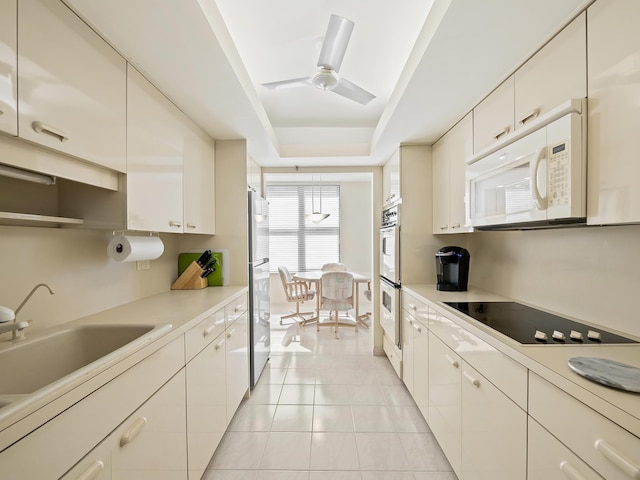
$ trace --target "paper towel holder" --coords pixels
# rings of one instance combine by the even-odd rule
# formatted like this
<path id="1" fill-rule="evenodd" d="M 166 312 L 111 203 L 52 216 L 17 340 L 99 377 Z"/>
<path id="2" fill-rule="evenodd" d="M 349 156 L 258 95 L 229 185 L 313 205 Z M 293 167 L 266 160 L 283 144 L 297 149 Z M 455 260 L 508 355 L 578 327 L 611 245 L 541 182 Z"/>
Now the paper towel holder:
<path id="1" fill-rule="evenodd" d="M 112 232 L 112 236 L 114 237 L 118 235 L 126 235 L 129 233 L 148 233 L 149 236 L 154 237 L 152 236 L 156 236 L 160 237 L 158 232 L 140 232 L 125 230 L 113 230 Z M 123 248 L 122 244 L 120 244 L 116 246 L 116 250 L 118 253 L 122 253 L 123 249 Z M 144 235 L 139 235 L 142 236 Z"/>

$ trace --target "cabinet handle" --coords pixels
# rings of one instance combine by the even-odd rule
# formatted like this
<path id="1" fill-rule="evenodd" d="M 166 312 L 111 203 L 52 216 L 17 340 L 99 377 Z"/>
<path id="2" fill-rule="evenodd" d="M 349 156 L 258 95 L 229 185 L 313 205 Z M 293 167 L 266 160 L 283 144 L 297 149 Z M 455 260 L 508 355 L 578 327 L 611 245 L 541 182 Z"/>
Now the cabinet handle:
<path id="1" fill-rule="evenodd" d="M 216 344 L 215 344 L 214 348 L 216 351 L 221 349 L 225 342 L 225 339 L 222 339 L 221 341 Z"/>
<path id="2" fill-rule="evenodd" d="M 207 328 L 203 331 L 203 336 L 206 337 L 215 331 L 217 327 L 215 324 Z"/>
<path id="3" fill-rule="evenodd" d="M 522 125 L 531 120 L 536 118 L 540 114 L 540 110 L 536 108 L 529 114 L 520 120 L 519 123 Z"/>
<path id="4" fill-rule="evenodd" d="M 463 371 L 463 374 L 466 379 L 474 386 L 476 387 L 480 387 L 480 381 L 476 378 L 466 371 Z"/>
<path id="5" fill-rule="evenodd" d="M 461 226 L 461 224 L 459 223 L 452 225 L 452 228 L 455 229 L 460 228 Z"/>
<path id="6" fill-rule="evenodd" d="M 599 452 L 612 463 L 625 473 L 630 478 L 638 480 L 640 477 L 640 466 L 603 440 L 598 438 L 595 443 L 595 449 Z"/>
<path id="7" fill-rule="evenodd" d="M 135 439 L 136 436 L 141 432 L 143 428 L 147 423 L 147 419 L 144 417 L 139 417 L 132 425 L 122 436 L 120 440 L 119 444 L 121 448 L 125 446 Z"/>
<path id="8" fill-rule="evenodd" d="M 441 229 L 439 230 L 446 230 L 448 227 L 448 225 L 446 225 L 438 227 Z"/>
<path id="9" fill-rule="evenodd" d="M 587 480 L 567 461 L 562 461 L 560 464 L 560 469 L 569 480 Z"/>
<path id="10" fill-rule="evenodd" d="M 446 359 L 453 367 L 458 368 L 459 366 L 459 362 L 453 358 L 448 354 L 444 354 Z"/>
<path id="11" fill-rule="evenodd" d="M 54 137 L 61 142 L 64 142 L 70 139 L 63 132 L 53 127 L 47 125 L 39 121 L 35 121 L 31 124 L 34 131 L 40 134 L 46 134 Z"/>
<path id="12" fill-rule="evenodd" d="M 197 226 L 193 224 L 187 223 L 187 228 L 194 229 L 198 228 L 197 227 Z"/>
<path id="13" fill-rule="evenodd" d="M 413 323 L 412 321 L 412 325 L 417 332 L 422 333 L 420 332 L 422 331 L 420 327 L 417 323 Z"/>
<path id="14" fill-rule="evenodd" d="M 169 221 L 169 226 L 171 227 L 175 227 L 180 228 L 182 225 L 182 223 L 177 221 Z"/>
<path id="15" fill-rule="evenodd" d="M 413 311 L 417 310 L 417 309 L 416 305 L 415 305 L 411 303 L 408 304 L 408 305 L 410 309 L 415 310 Z"/>
<path id="16" fill-rule="evenodd" d="M 231 330 L 231 331 L 227 333 L 227 338 L 231 338 L 234 333 L 235 333 L 236 329 L 235 329 Z"/>
<path id="17" fill-rule="evenodd" d="M 244 307 L 244 305 L 243 304 L 239 304 L 235 307 L 234 311 L 237 312 L 243 309 Z"/>
<path id="18" fill-rule="evenodd" d="M 510 127 L 508 126 L 501 131 L 492 137 L 496 140 L 500 139 L 503 136 L 509 133 L 510 129 Z"/>
<path id="19" fill-rule="evenodd" d="M 97 460 L 90 465 L 82 474 L 78 476 L 76 480 L 92 480 L 96 478 L 104 468 L 104 464 L 101 460 Z"/>

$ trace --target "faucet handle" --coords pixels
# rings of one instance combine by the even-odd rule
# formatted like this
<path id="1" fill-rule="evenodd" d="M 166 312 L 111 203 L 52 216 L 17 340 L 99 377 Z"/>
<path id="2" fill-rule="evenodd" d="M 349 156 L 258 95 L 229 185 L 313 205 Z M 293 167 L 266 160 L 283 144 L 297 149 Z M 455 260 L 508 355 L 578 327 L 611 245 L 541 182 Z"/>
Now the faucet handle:
<path id="1" fill-rule="evenodd" d="M 11 309 L 7 307 L 3 306 L 0 305 L 0 323 L 4 323 L 9 321 L 13 321 L 15 318 L 15 312 Z"/>

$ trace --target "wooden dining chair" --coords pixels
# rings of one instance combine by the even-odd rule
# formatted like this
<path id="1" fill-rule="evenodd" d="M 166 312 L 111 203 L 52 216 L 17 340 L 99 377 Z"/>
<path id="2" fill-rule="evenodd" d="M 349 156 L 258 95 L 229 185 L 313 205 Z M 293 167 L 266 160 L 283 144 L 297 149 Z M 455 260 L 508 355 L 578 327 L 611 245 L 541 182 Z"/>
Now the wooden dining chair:
<path id="1" fill-rule="evenodd" d="M 334 326 L 335 338 L 339 338 L 338 330 L 340 325 L 354 327 L 357 331 L 357 322 L 347 314 L 341 317 L 338 312 L 341 310 L 348 311 L 354 307 L 354 277 L 350 272 L 333 271 L 322 273 L 320 293 L 321 291 L 320 304 L 321 310 L 328 310 L 331 312 L 329 318 L 323 322 L 319 318 L 317 324 L 317 332 L 320 326 Z"/>
<path id="2" fill-rule="evenodd" d="M 294 280 L 287 268 L 279 265 L 278 270 L 285 294 L 288 303 L 295 303 L 296 307 L 295 312 L 285 315 L 280 318 L 280 324 L 283 325 L 283 319 L 292 318 L 301 325 L 305 325 L 313 321 L 309 318 L 305 318 L 305 315 L 314 315 L 315 312 L 300 312 L 300 304 L 306 301 L 314 299 L 316 292 L 308 287 L 306 282 L 298 280 Z"/>

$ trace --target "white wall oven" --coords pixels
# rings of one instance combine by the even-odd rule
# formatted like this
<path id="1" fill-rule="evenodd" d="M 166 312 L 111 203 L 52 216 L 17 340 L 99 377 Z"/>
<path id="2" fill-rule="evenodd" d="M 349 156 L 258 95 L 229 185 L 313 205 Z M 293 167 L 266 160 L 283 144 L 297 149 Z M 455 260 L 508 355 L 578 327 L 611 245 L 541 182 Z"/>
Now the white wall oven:
<path id="1" fill-rule="evenodd" d="M 380 303 L 381 325 L 386 334 L 395 345 L 400 345 L 400 294 L 401 282 L 400 259 L 400 244 L 399 203 L 384 210 L 382 216 L 382 224 L 380 232 Z"/>

